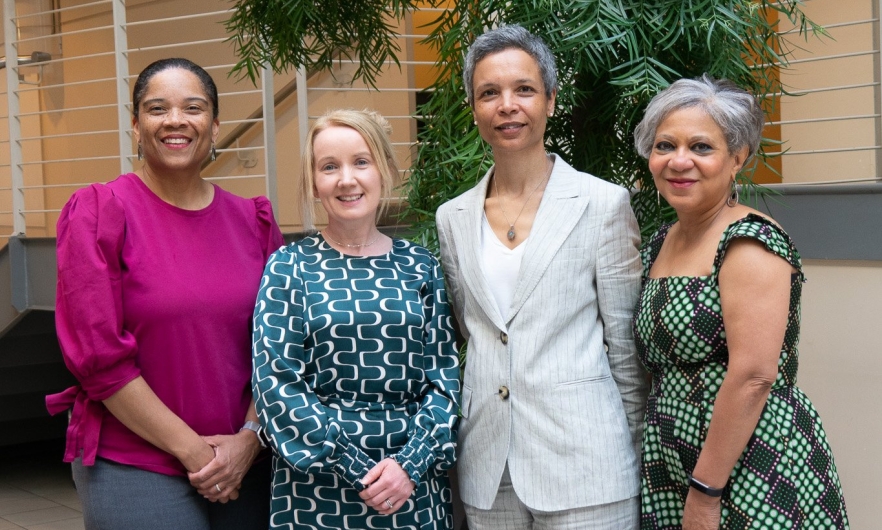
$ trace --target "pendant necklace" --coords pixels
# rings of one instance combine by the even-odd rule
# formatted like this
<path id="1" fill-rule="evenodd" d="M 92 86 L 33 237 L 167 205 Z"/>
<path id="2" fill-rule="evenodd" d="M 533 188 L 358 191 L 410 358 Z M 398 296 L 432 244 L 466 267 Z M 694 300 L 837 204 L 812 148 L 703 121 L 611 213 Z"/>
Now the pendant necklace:
<path id="1" fill-rule="evenodd" d="M 513 241 L 516 237 L 515 228 L 515 224 L 523 212 L 533 195 L 538 189 L 550 176 L 553 165 L 552 163 L 545 177 L 537 183 L 536 187 L 531 191 L 519 212 L 512 223 L 509 220 L 503 205 L 502 197 L 499 193 L 498 188 L 497 175 L 492 176 L 496 193 L 499 200 L 500 209 L 507 224 L 509 224 L 509 229 L 506 235 L 509 241 Z"/>

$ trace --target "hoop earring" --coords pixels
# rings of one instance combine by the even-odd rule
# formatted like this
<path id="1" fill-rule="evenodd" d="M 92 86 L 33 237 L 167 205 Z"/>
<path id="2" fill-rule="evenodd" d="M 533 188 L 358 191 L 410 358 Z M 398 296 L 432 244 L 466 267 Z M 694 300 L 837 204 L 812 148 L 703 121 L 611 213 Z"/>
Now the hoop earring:
<path id="1" fill-rule="evenodd" d="M 138 144 L 137 151 L 137 158 L 139 161 L 143 160 L 143 153 L 142 146 L 139 142 Z"/>
<path id="2" fill-rule="evenodd" d="M 728 198 L 727 197 L 726 204 L 730 207 L 735 207 L 739 202 L 739 191 L 736 183 L 733 178 L 732 185 L 732 190 Z"/>
<path id="3" fill-rule="evenodd" d="M 215 161 L 217 157 L 217 153 L 214 141 L 211 146 L 210 157 L 210 161 Z"/>

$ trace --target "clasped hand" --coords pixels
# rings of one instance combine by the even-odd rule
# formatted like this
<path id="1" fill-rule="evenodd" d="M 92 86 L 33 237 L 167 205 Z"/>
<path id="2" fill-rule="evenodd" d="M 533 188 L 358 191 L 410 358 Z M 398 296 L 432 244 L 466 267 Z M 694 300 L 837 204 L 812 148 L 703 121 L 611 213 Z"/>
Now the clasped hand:
<path id="1" fill-rule="evenodd" d="M 381 514 L 388 515 L 394 513 L 404 506 L 416 488 L 414 483 L 398 462 L 391 458 L 386 458 L 381 461 L 368 472 L 361 480 L 367 487 L 358 494 L 366 504 Z"/>
<path id="2" fill-rule="evenodd" d="M 219 435 L 202 437 L 214 449 L 215 457 L 198 472 L 187 474 L 190 482 L 202 496 L 211 501 L 224 503 L 238 498 L 242 479 L 250 468 L 259 451 L 259 444 L 254 436 L 249 433 L 240 433 L 232 435 Z"/>

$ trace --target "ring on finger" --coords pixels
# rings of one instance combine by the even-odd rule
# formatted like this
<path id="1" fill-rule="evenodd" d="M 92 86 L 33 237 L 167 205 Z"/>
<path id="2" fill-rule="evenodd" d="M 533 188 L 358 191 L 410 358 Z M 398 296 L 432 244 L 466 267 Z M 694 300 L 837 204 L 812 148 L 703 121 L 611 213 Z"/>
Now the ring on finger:
<path id="1" fill-rule="evenodd" d="M 387 508 L 391 509 L 395 506 L 394 505 L 388 497 L 385 501 L 385 504 L 389 507 Z"/>
<path id="2" fill-rule="evenodd" d="M 222 490 L 220 486 L 218 485 L 220 484 L 215 484 L 215 487 L 218 493 L 220 493 Z"/>

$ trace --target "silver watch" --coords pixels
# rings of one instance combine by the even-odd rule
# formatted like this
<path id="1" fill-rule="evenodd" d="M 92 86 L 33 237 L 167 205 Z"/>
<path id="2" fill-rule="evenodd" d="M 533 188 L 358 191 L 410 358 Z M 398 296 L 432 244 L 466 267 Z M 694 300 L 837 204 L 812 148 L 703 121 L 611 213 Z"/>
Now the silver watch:
<path id="1" fill-rule="evenodd" d="M 253 431 L 257 437 L 259 443 L 262 448 L 266 448 L 265 435 L 262 427 L 259 423 L 251 421 L 246 421 L 240 430 L 240 431 L 246 429 Z"/>

